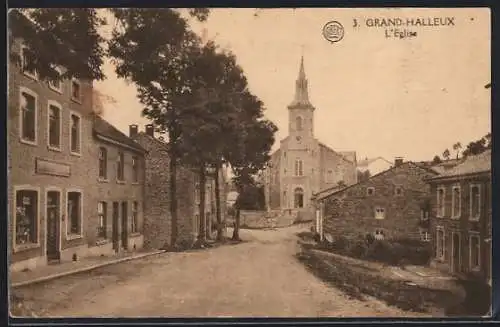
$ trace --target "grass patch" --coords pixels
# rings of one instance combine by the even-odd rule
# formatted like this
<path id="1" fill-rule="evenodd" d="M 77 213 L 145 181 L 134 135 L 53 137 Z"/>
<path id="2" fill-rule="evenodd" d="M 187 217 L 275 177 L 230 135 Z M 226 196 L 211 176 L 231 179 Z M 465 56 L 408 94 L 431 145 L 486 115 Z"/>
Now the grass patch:
<path id="1" fill-rule="evenodd" d="M 310 250 L 305 249 L 297 255 L 297 259 L 301 262 L 314 274 L 323 280 L 342 291 L 350 297 L 360 300 L 364 300 L 364 295 L 372 296 L 400 309 L 411 312 L 429 313 L 434 312 L 436 308 L 440 308 L 445 311 L 451 302 L 452 303 L 455 296 L 451 291 L 437 290 L 414 285 L 408 285 L 403 281 L 393 280 L 371 272 L 361 269 L 357 269 L 348 263 L 339 261 L 334 258 L 322 258 Z"/>

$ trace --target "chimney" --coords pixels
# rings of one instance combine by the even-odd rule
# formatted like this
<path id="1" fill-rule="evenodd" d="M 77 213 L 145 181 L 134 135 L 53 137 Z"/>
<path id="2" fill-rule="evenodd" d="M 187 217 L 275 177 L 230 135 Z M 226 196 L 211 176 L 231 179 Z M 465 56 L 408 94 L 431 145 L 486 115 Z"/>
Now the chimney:
<path id="1" fill-rule="evenodd" d="M 138 125 L 136 124 L 131 124 L 133 125 L 129 125 L 129 137 L 133 138 L 134 137 L 138 134 Z"/>
<path id="2" fill-rule="evenodd" d="M 151 124 L 147 124 L 145 127 L 145 131 L 146 135 L 148 135 L 152 137 L 154 137 L 154 126 Z"/>
<path id="3" fill-rule="evenodd" d="M 400 166 L 402 163 L 403 165 L 403 158 L 401 157 L 396 157 L 395 160 L 395 167 Z"/>

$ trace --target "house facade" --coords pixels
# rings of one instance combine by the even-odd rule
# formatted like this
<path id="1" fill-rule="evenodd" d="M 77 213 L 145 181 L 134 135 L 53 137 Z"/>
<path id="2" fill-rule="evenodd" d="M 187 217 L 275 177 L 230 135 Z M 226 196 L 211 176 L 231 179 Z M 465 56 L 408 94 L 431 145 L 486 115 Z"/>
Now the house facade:
<path id="1" fill-rule="evenodd" d="M 314 113 L 316 109 L 309 100 L 308 81 L 305 74 L 303 57 L 300 64 L 299 74 L 295 87 L 295 98 L 288 107 L 288 136 L 280 142 L 280 147 L 271 156 L 269 167 L 265 170 L 263 178 L 267 210 L 298 211 L 306 214 L 312 212 L 313 206 L 310 200 L 313 194 L 323 189 L 336 185 L 340 182 L 350 185 L 356 183 L 357 179 L 356 166 L 356 155 L 355 151 L 341 152 L 335 151 L 314 137 Z"/>
<path id="2" fill-rule="evenodd" d="M 22 42 L 17 41 L 12 44 L 11 51 L 17 51 L 22 57 L 21 63 L 11 62 L 8 68 L 9 75 L 8 96 L 8 181 L 9 257 L 11 270 L 20 270 L 54 262 L 71 261 L 79 257 L 107 252 L 106 239 L 99 240 L 99 235 L 108 237 L 108 233 L 100 233 L 103 229 L 99 215 L 102 210 L 98 203 L 106 198 L 100 191 L 99 178 L 98 150 L 102 140 L 97 140 L 94 135 L 94 125 L 96 117 L 93 110 L 93 90 L 91 81 L 61 79 L 54 81 L 41 80 L 36 72 L 28 70 L 29 62 L 35 59 L 36 52 L 23 46 Z M 109 182 L 107 187 L 109 195 L 123 192 L 122 186 Z M 141 201 L 138 192 L 129 197 Z"/>
<path id="3" fill-rule="evenodd" d="M 172 237 L 172 218 L 170 212 L 171 195 L 170 190 L 170 156 L 168 152 L 168 144 L 160 137 L 156 137 L 153 125 L 146 125 L 144 131 L 138 131 L 138 124 L 129 126 L 129 136 L 147 150 L 144 163 L 145 167 L 144 200 L 143 210 L 144 214 L 144 244 L 146 248 L 158 249 L 170 246 Z M 193 170 L 178 165 L 177 170 L 176 191 L 177 207 L 177 243 L 193 243 L 198 236 L 200 223 L 199 216 L 200 195 L 198 177 Z M 205 214 L 206 220 L 205 225 L 208 238 L 213 237 L 215 233 L 210 233 L 216 225 L 215 180 L 208 175 L 205 187 Z M 224 179 L 224 173 L 219 173 L 221 214 L 223 219 L 225 214 L 226 183 Z"/>
<path id="4" fill-rule="evenodd" d="M 477 278 L 491 285 L 491 234 L 492 230 L 491 223 L 492 219 L 491 174 L 491 149 L 479 155 L 467 157 L 464 161 L 440 175 L 429 180 L 432 192 L 431 201 L 432 205 L 431 222 L 430 226 L 433 236 L 434 257 L 431 264 L 438 268 L 457 275 Z"/>
<path id="5" fill-rule="evenodd" d="M 396 160 L 394 166 L 390 169 L 373 176 L 367 180 L 350 186 L 341 188 L 337 187 L 319 192 L 313 199 L 316 205 L 316 230 L 322 238 L 325 236 L 334 238 L 339 236 L 352 237 L 359 235 L 373 234 L 376 238 L 393 239 L 411 239 L 429 241 L 428 224 L 427 225 L 428 211 L 429 188 L 424 179 L 438 174 L 411 162 Z"/>

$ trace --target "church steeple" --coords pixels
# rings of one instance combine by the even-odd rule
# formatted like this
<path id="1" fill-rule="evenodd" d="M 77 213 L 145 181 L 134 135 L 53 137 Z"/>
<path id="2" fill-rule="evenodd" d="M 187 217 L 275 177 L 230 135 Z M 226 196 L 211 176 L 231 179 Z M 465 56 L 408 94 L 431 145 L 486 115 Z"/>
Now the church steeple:
<path id="1" fill-rule="evenodd" d="M 308 91 L 308 83 L 305 72 L 304 65 L 304 58 L 302 55 L 301 58 L 299 73 L 296 83 L 295 95 L 294 100 L 290 106 L 312 106 L 309 100 Z"/>

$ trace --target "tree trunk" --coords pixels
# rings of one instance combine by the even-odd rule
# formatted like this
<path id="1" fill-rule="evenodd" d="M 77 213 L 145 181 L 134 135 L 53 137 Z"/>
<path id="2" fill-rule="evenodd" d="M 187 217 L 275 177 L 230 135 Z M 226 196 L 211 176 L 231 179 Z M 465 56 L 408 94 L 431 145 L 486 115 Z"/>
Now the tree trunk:
<path id="1" fill-rule="evenodd" d="M 219 173 L 220 165 L 218 164 L 216 165 L 215 176 L 215 195 L 216 209 L 217 231 L 217 241 L 222 241 L 223 237 L 223 231 L 222 220 L 221 209 L 220 188 L 219 177 Z"/>
<path id="2" fill-rule="evenodd" d="M 202 241 L 206 241 L 206 228 L 205 209 L 206 203 L 205 198 L 206 192 L 206 176 L 205 165 L 201 165 L 199 172 L 199 189 L 200 193 L 199 216 L 200 220 L 199 221 L 199 230 L 198 239 Z"/>
<path id="3" fill-rule="evenodd" d="M 232 238 L 232 240 L 236 241 L 240 241 L 239 233 L 240 223 L 240 204 L 239 206 L 240 199 L 240 195 L 238 195 L 238 197 L 234 206 L 236 210 L 235 217 L 235 221 L 233 233 Z"/>
<path id="4" fill-rule="evenodd" d="M 170 203 L 171 225 L 171 247 L 174 248 L 177 246 L 178 228 L 177 201 L 176 191 L 177 189 L 177 179 L 176 181 L 177 173 L 177 161 L 175 157 L 171 156 L 169 165 L 170 173 Z"/>

